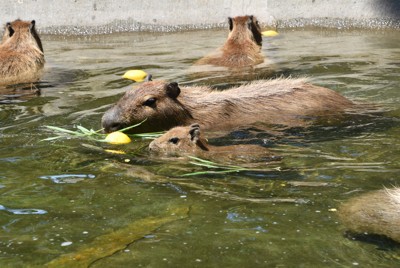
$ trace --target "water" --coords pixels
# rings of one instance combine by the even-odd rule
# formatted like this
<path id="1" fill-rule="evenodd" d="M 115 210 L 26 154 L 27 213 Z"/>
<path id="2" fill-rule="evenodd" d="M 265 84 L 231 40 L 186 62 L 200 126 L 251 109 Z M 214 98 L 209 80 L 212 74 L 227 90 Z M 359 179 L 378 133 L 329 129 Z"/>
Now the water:
<path id="1" fill-rule="evenodd" d="M 46 57 L 46 75 L 38 86 L 42 90 L 39 97 L 28 89 L 13 91 L 1 88 L 0 131 L 0 263 L 4 266 L 49 266 L 138 267 L 223 267 L 352 267 L 394 267 L 399 263 L 400 247 L 389 243 L 369 243 L 347 239 L 335 211 L 342 202 L 361 193 L 399 184 L 400 147 L 398 143 L 400 132 L 399 87 L 400 33 L 396 31 L 283 31 L 278 38 L 264 39 L 263 53 L 275 67 L 275 76 L 308 76 L 313 83 L 334 89 L 354 101 L 376 104 L 385 112 L 352 117 L 336 125 L 317 125 L 308 129 L 291 129 L 276 136 L 255 130 L 245 130 L 210 140 L 215 144 L 251 143 L 264 145 L 284 160 L 271 163 L 239 163 L 262 171 L 245 171 L 230 174 L 181 177 L 184 173 L 201 170 L 182 158 L 163 158 L 149 154 L 145 148 L 149 141 L 137 140 L 126 146 L 110 146 L 87 140 L 74 139 L 46 142 L 40 140 L 56 135 L 43 126 L 49 125 L 72 129 L 77 125 L 99 130 L 101 114 L 132 84 L 120 78 L 126 69 L 144 69 L 156 78 L 185 83 L 211 83 L 223 88 L 251 77 L 265 77 L 271 75 L 269 67 L 260 68 L 252 75 L 198 78 L 187 73 L 194 61 L 222 44 L 226 36 L 224 29 L 170 33 L 136 33 L 81 37 L 42 36 Z M 125 150 L 129 154 L 117 155 L 104 152 L 102 148 Z"/>

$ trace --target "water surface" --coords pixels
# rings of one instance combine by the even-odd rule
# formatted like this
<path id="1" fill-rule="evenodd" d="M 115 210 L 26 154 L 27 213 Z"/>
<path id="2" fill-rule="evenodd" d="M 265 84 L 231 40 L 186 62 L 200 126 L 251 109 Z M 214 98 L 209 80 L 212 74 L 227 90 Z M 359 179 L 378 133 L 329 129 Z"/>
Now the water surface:
<path id="1" fill-rule="evenodd" d="M 200 78 L 187 73 L 194 61 L 211 52 L 223 43 L 227 33 L 222 29 L 170 33 L 134 33 L 78 37 L 42 36 L 46 58 L 46 73 L 40 85 L 41 95 L 30 94 L 30 89 L 0 89 L 0 122 L 0 261 L 3 266 L 42 266 L 48 263 L 74 267 L 91 256 L 87 263 L 95 267 L 177 267 L 181 266 L 198 267 L 352 267 L 393 267 L 398 264 L 400 251 L 398 246 L 388 243 L 368 243 L 347 238 L 335 212 L 341 203 L 361 193 L 399 184 L 400 147 L 398 141 L 400 136 L 399 105 L 400 33 L 396 31 L 283 31 L 278 38 L 264 38 L 263 51 L 269 63 L 252 72 L 236 76 L 218 74 Z M 54 135 L 43 126 L 50 125 L 71 129 L 78 125 L 99 130 L 101 115 L 133 84 L 120 77 L 127 69 L 144 69 L 155 77 L 184 84 L 210 84 L 223 88 L 259 77 L 278 76 L 308 77 L 313 83 L 330 88 L 357 102 L 375 104 L 385 112 L 350 117 L 337 124 L 287 130 L 277 136 L 254 129 L 238 131 L 209 141 L 217 145 L 245 143 L 258 144 L 283 157 L 282 161 L 272 162 L 239 163 L 259 170 L 220 175 L 205 175 L 193 177 L 180 177 L 185 173 L 202 170 L 181 158 L 163 158 L 149 154 L 145 148 L 150 141 L 137 140 L 126 146 L 110 146 L 86 140 L 71 139 L 49 142 L 40 141 Z M 113 155 L 84 145 L 126 150 L 127 155 Z M 112 248 L 106 252 L 98 252 L 105 244 Z"/>

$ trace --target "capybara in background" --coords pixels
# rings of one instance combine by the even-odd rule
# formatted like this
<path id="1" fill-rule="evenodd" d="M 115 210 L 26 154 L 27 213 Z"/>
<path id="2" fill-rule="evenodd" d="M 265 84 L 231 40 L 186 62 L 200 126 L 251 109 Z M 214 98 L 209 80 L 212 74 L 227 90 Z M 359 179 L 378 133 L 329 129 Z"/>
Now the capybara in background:
<path id="1" fill-rule="evenodd" d="M 266 160 L 270 161 L 275 160 L 279 160 L 280 158 L 272 155 L 272 153 L 267 149 L 261 146 L 249 144 L 240 145 L 214 146 L 210 145 L 206 139 L 202 137 L 199 124 L 193 124 L 189 126 L 179 126 L 171 129 L 159 137 L 153 140 L 149 145 L 150 151 L 169 155 L 194 155 L 205 158 L 215 158 L 221 161 L 221 159 L 225 160 L 229 159 L 240 160 Z"/>
<path id="2" fill-rule="evenodd" d="M 397 242 L 400 243 L 400 188 L 395 188 L 391 189 L 386 189 L 364 194 L 360 196 L 351 199 L 344 204 L 342 206 L 339 210 L 339 217 L 344 225 L 350 233 L 363 234 L 367 234 L 382 235 L 388 237 Z"/>
<path id="3" fill-rule="evenodd" d="M 38 81 L 41 75 L 45 62 L 42 44 L 35 28 L 35 21 L 26 21 L 17 20 L 6 24 L 2 41 L 0 45 L 0 85 L 6 85 L 24 83 L 29 83 Z"/>
<path id="4" fill-rule="evenodd" d="M 232 18 L 228 18 L 230 32 L 226 41 L 222 48 L 220 48 L 216 54 L 206 56 L 195 63 L 203 65 L 207 64 L 226 67 L 232 67 L 237 68 L 256 65 L 261 63 L 265 60 L 261 52 L 262 40 L 261 29 L 255 16 L 239 16 Z"/>
<path id="5" fill-rule="evenodd" d="M 337 114 L 353 106 L 352 102 L 334 91 L 307 83 L 302 79 L 277 79 L 273 80 L 261 80 L 222 91 L 212 90 L 208 87 L 179 87 L 176 82 L 154 81 L 144 83 L 126 92 L 124 96 L 102 116 L 102 126 L 106 132 L 112 132 L 145 121 L 138 127 L 130 129 L 130 133 L 150 132 L 168 130 L 172 127 L 197 123 L 205 130 L 232 130 L 240 126 L 251 126 L 256 123 L 271 124 L 278 124 L 286 126 L 304 126 L 310 122 L 310 118 L 326 115 Z"/>

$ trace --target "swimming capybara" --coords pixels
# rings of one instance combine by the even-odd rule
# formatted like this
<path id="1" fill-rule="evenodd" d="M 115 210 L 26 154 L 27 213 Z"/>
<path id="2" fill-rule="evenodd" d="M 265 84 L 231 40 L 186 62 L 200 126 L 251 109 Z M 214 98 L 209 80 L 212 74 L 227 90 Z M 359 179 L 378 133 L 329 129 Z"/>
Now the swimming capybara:
<path id="1" fill-rule="evenodd" d="M 261 80 L 223 91 L 212 90 L 208 87 L 179 87 L 176 82 L 154 81 L 144 83 L 126 92 L 124 96 L 102 116 L 102 126 L 106 132 L 112 132 L 145 121 L 138 127 L 130 129 L 130 133 L 151 132 L 168 130 L 172 127 L 197 123 L 205 130 L 232 130 L 238 127 L 253 126 L 257 123 L 268 124 L 277 124 L 285 126 L 304 126 L 310 123 L 310 119 L 325 115 L 337 114 L 351 107 L 354 103 L 332 90 L 306 83 L 304 79 L 276 79 L 274 80 Z"/>
<path id="2" fill-rule="evenodd" d="M 189 126 L 179 126 L 171 129 L 159 137 L 153 140 L 149 145 L 150 151 L 167 155 L 195 155 L 203 158 L 223 160 L 247 161 L 253 161 L 258 160 L 269 161 L 280 160 L 280 158 L 275 156 L 267 149 L 261 146 L 249 144 L 238 145 L 218 146 L 210 145 L 206 139 L 202 137 L 199 124 L 193 124 Z"/>
<path id="3" fill-rule="evenodd" d="M 29 83 L 38 81 L 41 75 L 45 62 L 42 44 L 35 28 L 35 21 L 26 21 L 17 20 L 6 24 L 2 41 L 0 45 L 0 85 L 5 85 L 25 83 Z"/>
<path id="4" fill-rule="evenodd" d="M 346 202 L 339 210 L 339 217 L 344 225 L 350 233 L 363 234 L 370 234 L 386 236 L 399 243 L 400 243 L 400 188 L 395 188 L 391 189 L 386 189 L 364 194 L 358 197 L 353 198 Z"/>
<path id="5" fill-rule="evenodd" d="M 261 63 L 265 60 L 261 52 L 262 40 L 261 29 L 255 16 L 239 16 L 232 18 L 228 18 L 230 32 L 226 41 L 222 48 L 219 49 L 215 54 L 207 56 L 199 60 L 194 64 L 199 65 L 205 65 L 207 64 L 226 67 L 232 67 L 237 68 L 256 65 Z"/>

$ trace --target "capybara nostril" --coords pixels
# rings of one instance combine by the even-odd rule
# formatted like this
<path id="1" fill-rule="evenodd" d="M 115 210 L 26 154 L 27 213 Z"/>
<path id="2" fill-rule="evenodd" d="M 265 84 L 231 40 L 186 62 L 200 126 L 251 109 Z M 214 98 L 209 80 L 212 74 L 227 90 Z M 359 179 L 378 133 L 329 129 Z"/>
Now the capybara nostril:
<path id="1" fill-rule="evenodd" d="M 103 121 L 102 126 L 103 124 L 104 131 L 107 133 L 109 133 L 123 129 L 126 126 L 122 123 L 116 122 L 111 122 Z"/>

